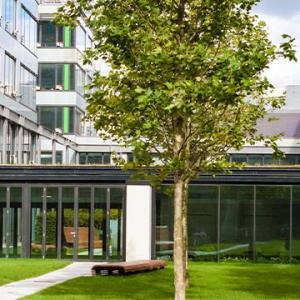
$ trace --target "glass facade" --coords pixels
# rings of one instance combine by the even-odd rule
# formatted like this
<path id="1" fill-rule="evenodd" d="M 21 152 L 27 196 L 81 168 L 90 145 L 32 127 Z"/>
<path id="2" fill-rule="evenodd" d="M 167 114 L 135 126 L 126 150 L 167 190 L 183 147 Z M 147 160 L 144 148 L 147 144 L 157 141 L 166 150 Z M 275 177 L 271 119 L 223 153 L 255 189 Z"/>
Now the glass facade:
<path id="1" fill-rule="evenodd" d="M 22 6 L 21 9 L 21 43 L 28 48 L 31 52 L 36 53 L 37 39 L 37 22 L 33 16 L 31 14 L 26 8 Z"/>
<path id="2" fill-rule="evenodd" d="M 34 185 L 23 187 L 8 187 L 0 186 L 0 257 L 62 258 L 75 259 L 121 260 L 123 256 L 123 228 L 124 186 L 90 186 L 84 185 L 72 186 L 56 185 L 58 186 Z"/>
<path id="3" fill-rule="evenodd" d="M 75 89 L 75 64 L 51 64 L 43 63 L 39 65 L 39 86 L 40 90 L 63 91 L 69 91 Z"/>
<path id="4" fill-rule="evenodd" d="M 265 185 L 191 185 L 189 191 L 188 225 L 189 257 L 198 260 L 217 260 L 228 257 L 241 257 L 253 260 L 268 260 L 274 257 L 280 257 L 287 260 L 300 257 L 300 222 L 300 190 L 299 186 Z M 156 193 L 156 256 L 172 255 L 173 241 L 173 202 L 172 197 L 165 195 L 163 190 Z"/>
<path id="5" fill-rule="evenodd" d="M 125 190 L 124 186 L 110 185 L 112 186 L 80 184 L 27 184 L 21 186 L 1 184 L 0 189 L 0 257 L 66 258 L 77 259 L 122 260 L 124 251 L 124 212 Z M 287 261 L 300 258 L 300 185 L 226 185 L 191 185 L 189 191 L 188 226 L 189 256 L 196 260 L 219 260 L 230 257 L 248 258 L 258 261 L 280 257 Z M 171 256 L 173 245 L 173 199 L 164 193 L 165 187 L 156 193 L 155 215 L 157 220 L 153 225 L 155 232 L 156 256 Z"/>
<path id="6" fill-rule="evenodd" d="M 78 109 L 74 107 L 54 106 L 41 106 L 37 108 L 38 114 L 38 123 L 52 130 L 59 129 L 61 130 L 63 134 L 80 134 L 81 130 L 80 123 L 81 125 L 82 113 Z"/>
<path id="7" fill-rule="evenodd" d="M 22 66 L 21 65 L 20 84 L 20 102 L 33 110 L 37 109 L 36 108 L 36 75 L 35 75 L 26 68 Z"/>
<path id="8" fill-rule="evenodd" d="M 48 21 L 39 21 L 38 26 L 38 42 L 40 47 L 54 47 L 67 48 L 74 47 L 75 45 L 75 30 L 65 26 L 58 26 L 53 23 L 54 22 Z"/>
<path id="9" fill-rule="evenodd" d="M 106 164 L 111 164 L 111 153 L 91 152 L 83 152 L 79 153 L 79 163 L 82 164 L 103 164 L 108 165 Z"/>

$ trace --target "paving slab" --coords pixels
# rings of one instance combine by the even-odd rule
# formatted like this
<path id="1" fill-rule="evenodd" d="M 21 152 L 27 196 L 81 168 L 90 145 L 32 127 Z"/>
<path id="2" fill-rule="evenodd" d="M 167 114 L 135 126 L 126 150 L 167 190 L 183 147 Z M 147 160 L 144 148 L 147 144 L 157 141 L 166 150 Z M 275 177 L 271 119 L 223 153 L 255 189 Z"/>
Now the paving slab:
<path id="1" fill-rule="evenodd" d="M 92 266 L 100 262 L 75 262 L 64 268 L 33 278 L 13 282 L 6 285 L 0 286 L 0 300 L 13 300 L 21 298 L 38 292 L 49 287 L 53 286 L 78 277 L 87 276 L 91 276 L 91 270 Z M 42 266 L 42 260 L 41 262 L 41 268 Z"/>

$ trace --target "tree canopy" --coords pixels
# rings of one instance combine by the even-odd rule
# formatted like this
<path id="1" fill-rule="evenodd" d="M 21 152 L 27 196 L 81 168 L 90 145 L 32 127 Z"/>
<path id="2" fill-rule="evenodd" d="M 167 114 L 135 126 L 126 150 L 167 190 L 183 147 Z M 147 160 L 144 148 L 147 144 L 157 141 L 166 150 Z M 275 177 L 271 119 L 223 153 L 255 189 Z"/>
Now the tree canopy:
<path id="1" fill-rule="evenodd" d="M 89 116 L 102 136 L 132 147 L 135 158 L 130 167 L 147 167 L 155 165 L 156 160 L 151 154 L 155 153 L 160 163 L 155 170 L 155 178 L 160 180 L 171 173 L 174 178 L 175 190 L 174 195 L 175 201 L 174 258 L 182 264 L 175 265 L 176 299 L 184 299 L 184 294 L 179 295 L 178 272 L 185 273 L 186 231 L 186 195 L 188 182 L 201 171 L 206 172 L 224 171 L 232 166 L 227 159 L 229 149 L 240 150 L 246 142 L 252 144 L 258 141 L 263 141 L 277 152 L 276 137 L 267 137 L 257 133 L 256 126 L 258 120 L 264 117 L 269 110 L 279 108 L 284 102 L 284 98 L 271 98 L 266 96 L 274 86 L 262 75 L 270 63 L 280 57 L 296 60 L 291 37 L 283 34 L 283 43 L 277 47 L 269 40 L 265 25 L 251 10 L 260 0 L 80 0 L 68 2 L 60 11 L 56 21 L 76 27 L 79 18 L 84 18 L 85 24 L 93 30 L 94 46 L 85 52 L 85 63 L 91 63 L 101 57 L 112 67 L 107 77 L 95 72 L 87 98 Z"/>

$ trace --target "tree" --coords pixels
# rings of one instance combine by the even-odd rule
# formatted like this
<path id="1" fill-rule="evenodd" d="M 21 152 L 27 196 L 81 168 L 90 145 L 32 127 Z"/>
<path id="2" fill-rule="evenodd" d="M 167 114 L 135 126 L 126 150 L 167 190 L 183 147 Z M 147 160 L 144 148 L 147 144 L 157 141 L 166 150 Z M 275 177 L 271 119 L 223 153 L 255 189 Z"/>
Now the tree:
<path id="1" fill-rule="evenodd" d="M 271 62 L 280 57 L 296 60 L 292 44 L 293 40 L 289 35 L 283 35 L 283 42 L 278 48 L 269 41 L 265 25 L 257 16 L 250 13 L 253 7 L 259 0 L 87 0 L 69 1 L 60 11 L 55 21 L 75 27 L 79 18 L 83 16 L 88 27 L 92 28 L 94 37 L 94 47 L 85 51 L 85 63 L 91 63 L 101 57 L 112 67 L 107 77 L 96 73 L 89 87 L 90 91 L 86 96 L 88 103 L 88 117 L 93 120 L 102 137 L 112 139 L 132 148 L 136 160 L 126 167 L 140 168 L 144 173 L 151 166 L 152 181 L 158 181 L 168 176 L 174 177 L 174 271 L 175 299 L 180 300 L 185 299 L 185 289 L 187 282 L 187 194 L 189 182 L 200 172 L 225 172 L 235 165 L 228 163 L 227 150 L 232 149 L 240 150 L 246 142 L 252 144 L 258 141 L 263 141 L 277 153 L 276 137 L 266 137 L 256 131 L 256 124 L 259 119 L 263 118 L 269 109 L 279 108 L 283 103 L 283 98 L 269 98 L 264 95 L 274 87 L 262 74 Z M 161 164 L 153 157 L 152 152 L 156 155 Z"/>

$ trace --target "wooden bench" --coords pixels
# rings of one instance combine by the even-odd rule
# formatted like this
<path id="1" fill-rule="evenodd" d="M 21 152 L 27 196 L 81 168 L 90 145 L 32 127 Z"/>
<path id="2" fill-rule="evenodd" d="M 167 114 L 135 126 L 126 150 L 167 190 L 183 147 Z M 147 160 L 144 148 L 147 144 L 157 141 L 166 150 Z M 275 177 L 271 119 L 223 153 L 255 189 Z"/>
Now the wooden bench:
<path id="1" fill-rule="evenodd" d="M 96 275 L 100 274 L 104 275 L 115 274 L 125 274 L 141 272 L 146 271 L 151 271 L 165 268 L 166 264 L 166 262 L 162 260 L 137 260 L 139 261 L 125 262 L 117 262 L 104 264 L 94 265 L 92 268 L 92 275 Z"/>

